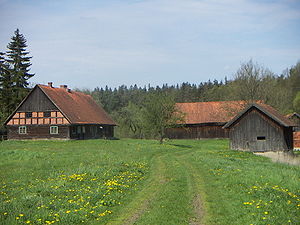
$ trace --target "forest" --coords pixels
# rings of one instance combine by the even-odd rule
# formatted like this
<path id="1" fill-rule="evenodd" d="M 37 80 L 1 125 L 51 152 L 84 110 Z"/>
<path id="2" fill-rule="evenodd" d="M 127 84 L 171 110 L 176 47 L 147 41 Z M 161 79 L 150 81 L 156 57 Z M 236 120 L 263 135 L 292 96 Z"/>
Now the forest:
<path id="1" fill-rule="evenodd" d="M 153 103 L 153 96 L 157 95 L 161 98 L 169 97 L 169 101 L 178 102 L 224 101 L 237 100 L 253 101 L 257 100 L 261 100 L 273 107 L 283 114 L 294 112 L 300 113 L 300 62 L 288 69 L 285 69 L 283 73 L 278 75 L 250 59 L 248 62 L 242 63 L 230 81 L 225 77 L 222 81 L 215 80 L 193 84 L 186 82 L 174 85 L 162 84 L 164 85 L 154 87 L 149 85 L 142 87 L 135 85 L 129 87 L 123 85 L 113 89 L 107 86 L 104 88 L 97 87 L 92 90 L 84 89 L 77 90 L 91 95 L 97 103 L 103 107 L 116 121 L 118 124 L 117 134 L 122 137 L 152 137 L 150 132 L 148 132 L 151 121 L 147 120 L 145 114 L 145 108 Z"/>
<path id="2" fill-rule="evenodd" d="M 206 82 L 200 82 L 196 84 L 192 84 L 188 82 L 174 85 L 166 84 L 154 87 L 149 85 L 142 87 L 135 85 L 128 86 L 124 85 L 114 88 L 106 86 L 105 88 L 99 87 L 92 89 L 76 89 L 92 96 L 96 102 L 106 110 L 118 124 L 117 129 L 117 137 L 148 138 L 163 137 L 163 129 L 174 124 L 176 120 L 182 119 L 182 115 L 177 118 L 172 118 L 176 109 L 174 106 L 176 102 L 224 101 L 237 100 L 254 101 L 261 100 L 277 109 L 284 114 L 295 112 L 300 113 L 300 61 L 295 65 L 283 70 L 282 74 L 276 74 L 269 69 L 251 59 L 241 64 L 230 80 L 226 76 L 222 81 L 215 80 L 211 81 L 208 77 Z M 30 73 L 31 57 L 26 49 L 27 45 L 24 35 L 17 29 L 8 44 L 6 52 L 0 52 L 0 132 L 5 134 L 5 128 L 3 124 L 8 116 L 12 113 L 31 89 L 30 80 L 35 74 Z"/>

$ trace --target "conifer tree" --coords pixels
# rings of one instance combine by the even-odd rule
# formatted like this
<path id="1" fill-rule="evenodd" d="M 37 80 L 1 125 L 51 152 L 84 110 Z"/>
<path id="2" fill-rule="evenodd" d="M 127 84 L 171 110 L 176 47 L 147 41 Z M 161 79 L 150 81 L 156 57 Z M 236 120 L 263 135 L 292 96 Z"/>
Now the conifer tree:
<path id="1" fill-rule="evenodd" d="M 13 107 L 12 98 L 13 95 L 12 91 L 13 83 L 11 78 L 11 74 L 9 70 L 8 64 L 5 61 L 5 54 L 1 52 L 0 53 L 0 100 L 1 112 L 3 116 L 7 116 L 10 112 L 12 110 L 11 108 Z"/>
<path id="2" fill-rule="evenodd" d="M 14 36 L 11 38 L 11 42 L 7 45 L 8 50 L 6 53 L 7 57 L 6 61 L 9 67 L 9 71 L 13 84 L 14 100 L 14 106 L 16 106 L 24 97 L 27 93 L 27 88 L 29 84 L 27 80 L 35 75 L 29 73 L 31 64 L 29 60 L 33 57 L 28 56 L 29 52 L 26 51 L 27 43 L 26 45 L 26 40 L 23 34 L 20 34 L 19 29 L 14 32 Z"/>

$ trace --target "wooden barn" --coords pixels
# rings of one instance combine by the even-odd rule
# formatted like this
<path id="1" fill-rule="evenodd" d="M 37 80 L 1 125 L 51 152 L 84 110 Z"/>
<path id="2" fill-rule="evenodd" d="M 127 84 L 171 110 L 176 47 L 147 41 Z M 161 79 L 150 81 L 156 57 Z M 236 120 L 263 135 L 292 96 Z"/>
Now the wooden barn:
<path id="1" fill-rule="evenodd" d="M 10 116 L 5 123 L 8 133 L 7 135 L 8 139 L 81 139 L 104 138 L 110 138 L 114 136 L 114 127 L 116 124 L 102 108 L 98 106 L 91 96 L 68 89 L 66 85 L 61 85 L 59 89 L 52 86 L 52 82 L 49 82 L 48 85 L 36 85 L 33 89 Z"/>
<path id="2" fill-rule="evenodd" d="M 184 116 L 184 120 L 179 122 L 177 127 L 171 128 L 166 129 L 166 137 L 173 139 L 190 139 L 213 138 L 229 138 L 228 130 L 222 129 L 223 126 L 231 119 L 242 109 L 244 108 L 246 103 L 243 101 L 220 101 L 218 102 L 204 102 L 182 103 L 175 103 L 178 111 L 182 112 Z"/>
<path id="3" fill-rule="evenodd" d="M 264 104 L 250 104 L 235 117 L 224 126 L 225 130 L 229 130 L 230 144 L 231 149 L 257 152 L 260 151 L 287 151 L 293 149 L 293 128 L 294 124 L 288 119 L 284 116 L 277 112 L 275 109 L 268 105 Z"/>

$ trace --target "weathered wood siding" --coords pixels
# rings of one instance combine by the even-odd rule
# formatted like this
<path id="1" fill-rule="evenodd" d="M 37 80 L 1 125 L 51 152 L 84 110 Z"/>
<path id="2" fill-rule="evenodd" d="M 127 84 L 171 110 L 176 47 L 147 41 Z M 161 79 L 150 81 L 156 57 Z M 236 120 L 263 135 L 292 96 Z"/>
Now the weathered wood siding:
<path id="1" fill-rule="evenodd" d="M 187 126 L 174 128 L 170 128 L 166 129 L 166 137 L 170 138 L 171 139 L 192 139 L 211 138 L 227 138 L 229 137 L 228 130 L 226 129 L 222 129 L 222 125 L 221 125 L 199 124 L 197 125 Z"/>
<path id="2" fill-rule="evenodd" d="M 289 150 L 293 147 L 292 136 L 292 128 L 286 128 L 282 127 L 266 116 L 256 110 L 252 110 L 247 113 L 234 125 L 230 129 L 231 148 L 233 149 L 251 151 L 276 151 Z"/>
<path id="3" fill-rule="evenodd" d="M 27 139 L 69 139 L 70 137 L 69 130 L 69 126 L 65 125 L 58 125 L 58 134 L 50 134 L 50 126 L 48 125 L 27 125 L 26 127 L 27 133 L 25 134 L 19 134 L 19 126 L 8 126 L 8 139 L 20 139 L 18 140 Z"/>
<path id="4" fill-rule="evenodd" d="M 44 111 L 51 111 L 58 110 L 57 108 L 49 99 L 38 86 L 37 88 L 36 86 L 35 90 L 32 91 L 28 97 L 26 101 L 23 102 L 23 103 L 18 110 L 19 111 L 27 112 Z"/>

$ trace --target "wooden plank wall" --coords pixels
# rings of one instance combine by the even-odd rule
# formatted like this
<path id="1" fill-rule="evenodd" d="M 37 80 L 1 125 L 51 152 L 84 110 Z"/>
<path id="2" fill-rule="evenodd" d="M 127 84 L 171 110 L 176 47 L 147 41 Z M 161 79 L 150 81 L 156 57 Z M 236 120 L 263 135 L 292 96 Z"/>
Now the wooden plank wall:
<path id="1" fill-rule="evenodd" d="M 284 129 L 269 118 L 270 117 L 265 116 L 256 110 L 252 110 L 243 116 L 230 130 L 231 148 L 234 149 L 252 151 L 276 151 L 289 150 L 292 145 L 291 141 L 292 139 L 292 129 L 286 130 Z M 258 140 L 257 136 L 258 137 L 265 137 L 265 140 Z"/>
<path id="2" fill-rule="evenodd" d="M 228 131 L 227 129 L 223 129 L 221 125 L 208 125 L 204 126 L 200 125 L 199 126 L 185 127 L 174 128 L 170 128 L 166 129 L 166 137 L 167 137 L 171 139 L 192 139 L 211 138 L 228 138 L 229 136 Z"/>
<path id="3" fill-rule="evenodd" d="M 47 111 L 53 111 L 58 110 L 56 107 L 49 99 L 39 87 L 37 86 L 31 93 L 26 100 L 27 101 L 24 101 L 18 110 L 18 111 L 29 112 L 40 111 L 38 112 Z"/>
<path id="4" fill-rule="evenodd" d="M 59 125 L 58 128 L 58 134 L 50 134 L 50 126 L 48 125 L 29 125 L 31 126 L 26 126 L 27 132 L 26 134 L 19 134 L 19 127 L 17 126 L 9 126 L 8 129 L 8 139 L 57 139 L 69 139 L 69 126 L 65 125 Z"/>

